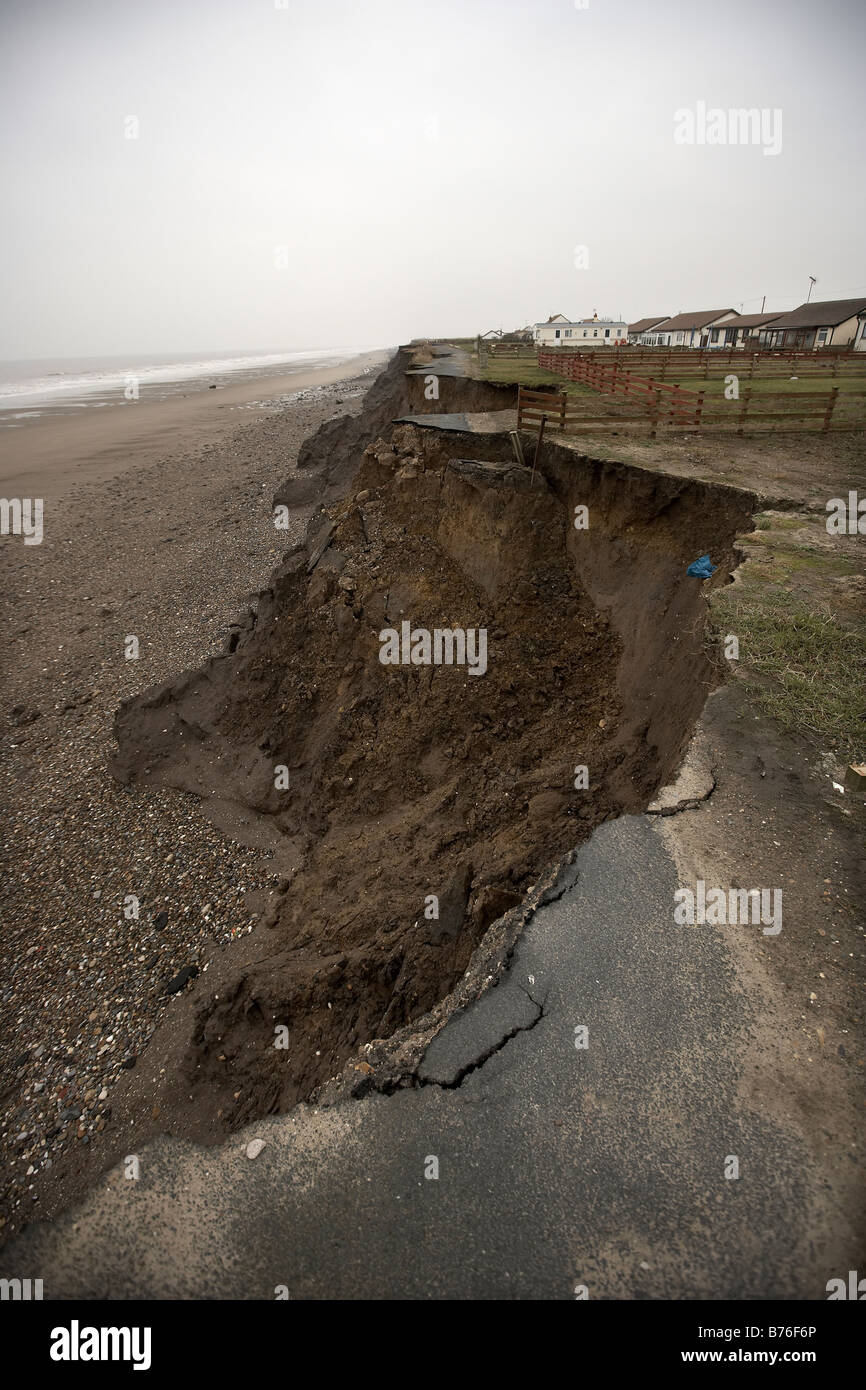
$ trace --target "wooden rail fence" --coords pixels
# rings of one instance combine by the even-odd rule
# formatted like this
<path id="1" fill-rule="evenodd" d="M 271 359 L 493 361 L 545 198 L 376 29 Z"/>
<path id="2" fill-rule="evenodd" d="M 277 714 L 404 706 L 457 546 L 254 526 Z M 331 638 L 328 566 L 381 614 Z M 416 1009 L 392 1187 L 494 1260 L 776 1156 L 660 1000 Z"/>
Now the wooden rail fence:
<path id="1" fill-rule="evenodd" d="M 586 397 L 518 388 L 518 428 L 535 428 L 544 416 L 551 427 L 570 433 L 593 429 L 647 428 L 654 438 L 659 428 L 678 429 L 696 433 L 706 430 L 731 430 L 740 435 L 765 429 L 866 429 L 866 396 L 841 392 L 839 387 L 803 392 L 755 392 L 749 385 L 733 400 L 707 395 L 706 388 L 695 391 L 681 385 L 639 375 L 616 362 L 591 359 L 577 352 L 566 357 L 540 350 L 538 365 L 568 380 L 596 390 L 603 399 L 595 409 Z"/>
<path id="2" fill-rule="evenodd" d="M 757 352 L 732 349 L 685 352 L 681 349 L 611 349 L 598 351 L 563 348 L 539 349 L 538 361 L 556 359 L 563 362 L 576 358 L 597 362 L 639 372 L 645 371 L 655 379 L 664 380 L 667 375 L 708 379 L 733 372 L 741 377 L 746 376 L 750 379 L 763 376 L 772 377 L 866 378 L 866 353 L 838 353 L 823 357 L 816 353 Z"/>

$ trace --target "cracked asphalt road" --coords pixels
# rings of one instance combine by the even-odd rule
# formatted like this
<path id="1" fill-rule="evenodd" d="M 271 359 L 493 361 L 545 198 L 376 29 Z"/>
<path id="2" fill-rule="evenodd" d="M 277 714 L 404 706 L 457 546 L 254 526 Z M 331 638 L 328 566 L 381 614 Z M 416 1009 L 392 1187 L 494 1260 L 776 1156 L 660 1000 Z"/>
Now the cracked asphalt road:
<path id="1" fill-rule="evenodd" d="M 837 1219 L 827 1219 L 835 1200 L 833 1170 L 819 1166 L 795 1120 L 785 1124 L 743 1098 L 742 1076 L 761 1053 L 761 1000 L 742 986 L 725 932 L 675 927 L 672 914 L 677 870 L 660 823 L 642 815 L 607 823 L 580 849 L 567 891 L 538 911 L 517 945 L 510 972 L 494 990 L 449 1023 L 426 1052 L 416 1087 L 316 1111 L 306 1106 L 251 1128 L 217 1151 L 161 1139 L 143 1151 L 138 1182 L 114 1170 L 81 1206 L 52 1225 L 33 1226 L 4 1251 L 2 1274 L 45 1279 L 45 1298 L 272 1298 L 282 1285 L 292 1298 L 571 1299 L 582 1285 L 590 1298 L 823 1298 L 826 1279 L 852 1255 Z M 245 1158 L 252 1137 L 267 1140 L 257 1160 Z M 725 1179 L 729 1156 L 739 1158 L 740 1178 Z M 588 1028 L 588 1047 L 575 1047 L 576 1028 Z M 438 1159 L 439 1179 L 424 1177 L 431 1157 Z"/>

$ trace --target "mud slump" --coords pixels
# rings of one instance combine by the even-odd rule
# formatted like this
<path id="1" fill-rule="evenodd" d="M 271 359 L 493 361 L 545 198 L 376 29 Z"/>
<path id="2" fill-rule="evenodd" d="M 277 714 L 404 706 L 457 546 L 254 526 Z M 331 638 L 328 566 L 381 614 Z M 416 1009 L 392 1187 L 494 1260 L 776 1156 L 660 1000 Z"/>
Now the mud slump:
<path id="1" fill-rule="evenodd" d="M 383 419 L 399 408 L 403 362 L 372 390 L 364 416 L 325 427 L 307 453 L 308 480 L 287 487 L 338 491 L 351 462 L 353 476 L 342 496 L 312 515 L 304 544 L 289 552 L 230 650 L 197 671 L 126 703 L 117 714 L 115 776 L 193 791 L 235 836 L 273 851 L 278 884 L 258 929 L 222 954 L 195 984 L 195 1023 L 180 1067 L 184 1092 L 226 1130 L 305 1099 L 343 1069 L 370 1070 L 355 1054 L 368 1041 L 411 1031 L 457 986 L 492 925 L 519 908 L 542 874 L 607 818 L 640 810 L 674 769 L 718 670 L 704 645 L 705 595 L 684 568 L 709 550 L 723 583 L 736 562 L 734 537 L 749 527 L 753 500 L 745 494 L 585 458 L 553 444 L 545 446 L 535 478 L 514 464 L 507 435 L 451 434 Z M 405 621 L 414 628 L 487 629 L 487 673 L 473 676 L 466 665 L 382 665 L 380 632 Z M 577 505 L 589 507 L 589 529 L 573 527 Z M 574 789 L 576 766 L 588 767 L 589 789 Z M 276 1025 L 288 1029 L 288 1048 L 274 1047 Z M 274 785 L 279 767 L 288 769 L 288 790 Z M 438 898 L 438 918 L 424 915 L 431 894 Z"/>

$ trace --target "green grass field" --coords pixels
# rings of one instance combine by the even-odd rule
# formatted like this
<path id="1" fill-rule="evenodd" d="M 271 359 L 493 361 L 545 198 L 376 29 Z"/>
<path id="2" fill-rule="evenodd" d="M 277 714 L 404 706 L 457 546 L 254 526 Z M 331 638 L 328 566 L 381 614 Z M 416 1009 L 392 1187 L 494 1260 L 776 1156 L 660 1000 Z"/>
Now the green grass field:
<path id="1" fill-rule="evenodd" d="M 740 640 L 740 674 L 756 703 L 784 728 L 811 735 L 823 748 L 838 747 L 850 756 L 863 756 L 866 746 L 866 626 L 860 592 L 839 587 L 856 582 L 859 569 L 852 559 L 827 546 L 822 519 L 802 514 L 795 518 L 773 514 L 758 517 L 749 563 L 740 571 L 740 582 L 714 591 L 711 603 L 711 625 L 719 639 L 732 632 Z"/>
<path id="2" fill-rule="evenodd" d="M 832 386 L 840 389 L 834 415 L 841 420 L 866 418 L 866 361 L 861 374 L 832 377 L 828 374 L 782 375 L 749 378 L 747 372 L 736 373 L 733 367 L 721 367 L 707 378 L 684 369 L 680 373 L 669 367 L 662 381 L 667 386 L 679 385 L 691 392 L 703 391 L 708 408 L 726 404 L 726 377 L 737 374 L 740 399 L 749 389 L 752 401 L 758 402 L 770 397 L 776 398 L 783 411 L 786 398 L 794 403 L 797 397 L 816 394 L 822 398 L 807 407 L 818 412 Z M 470 353 L 474 369 L 482 380 L 519 383 L 529 387 L 545 384 L 558 387 L 572 397 L 595 398 L 601 413 L 628 412 L 626 396 L 598 392 L 595 388 L 579 383 L 569 382 L 552 372 L 539 368 L 534 356 L 511 358 L 488 354 L 484 366 L 480 366 L 473 344 Z M 637 375 L 651 375 L 650 367 L 641 367 Z M 731 400 L 732 410 L 736 410 L 736 400 Z"/>

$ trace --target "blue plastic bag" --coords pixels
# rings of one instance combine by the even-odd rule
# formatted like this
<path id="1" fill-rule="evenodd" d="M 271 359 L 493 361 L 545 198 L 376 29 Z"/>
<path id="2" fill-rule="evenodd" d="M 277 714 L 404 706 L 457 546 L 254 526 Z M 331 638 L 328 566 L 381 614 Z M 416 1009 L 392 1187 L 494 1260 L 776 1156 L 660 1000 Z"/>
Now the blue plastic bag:
<path id="1" fill-rule="evenodd" d="M 717 567 L 714 567 L 711 563 L 709 555 L 703 555 L 699 559 L 688 566 L 686 574 L 703 579 L 707 579 L 711 577 Z"/>

